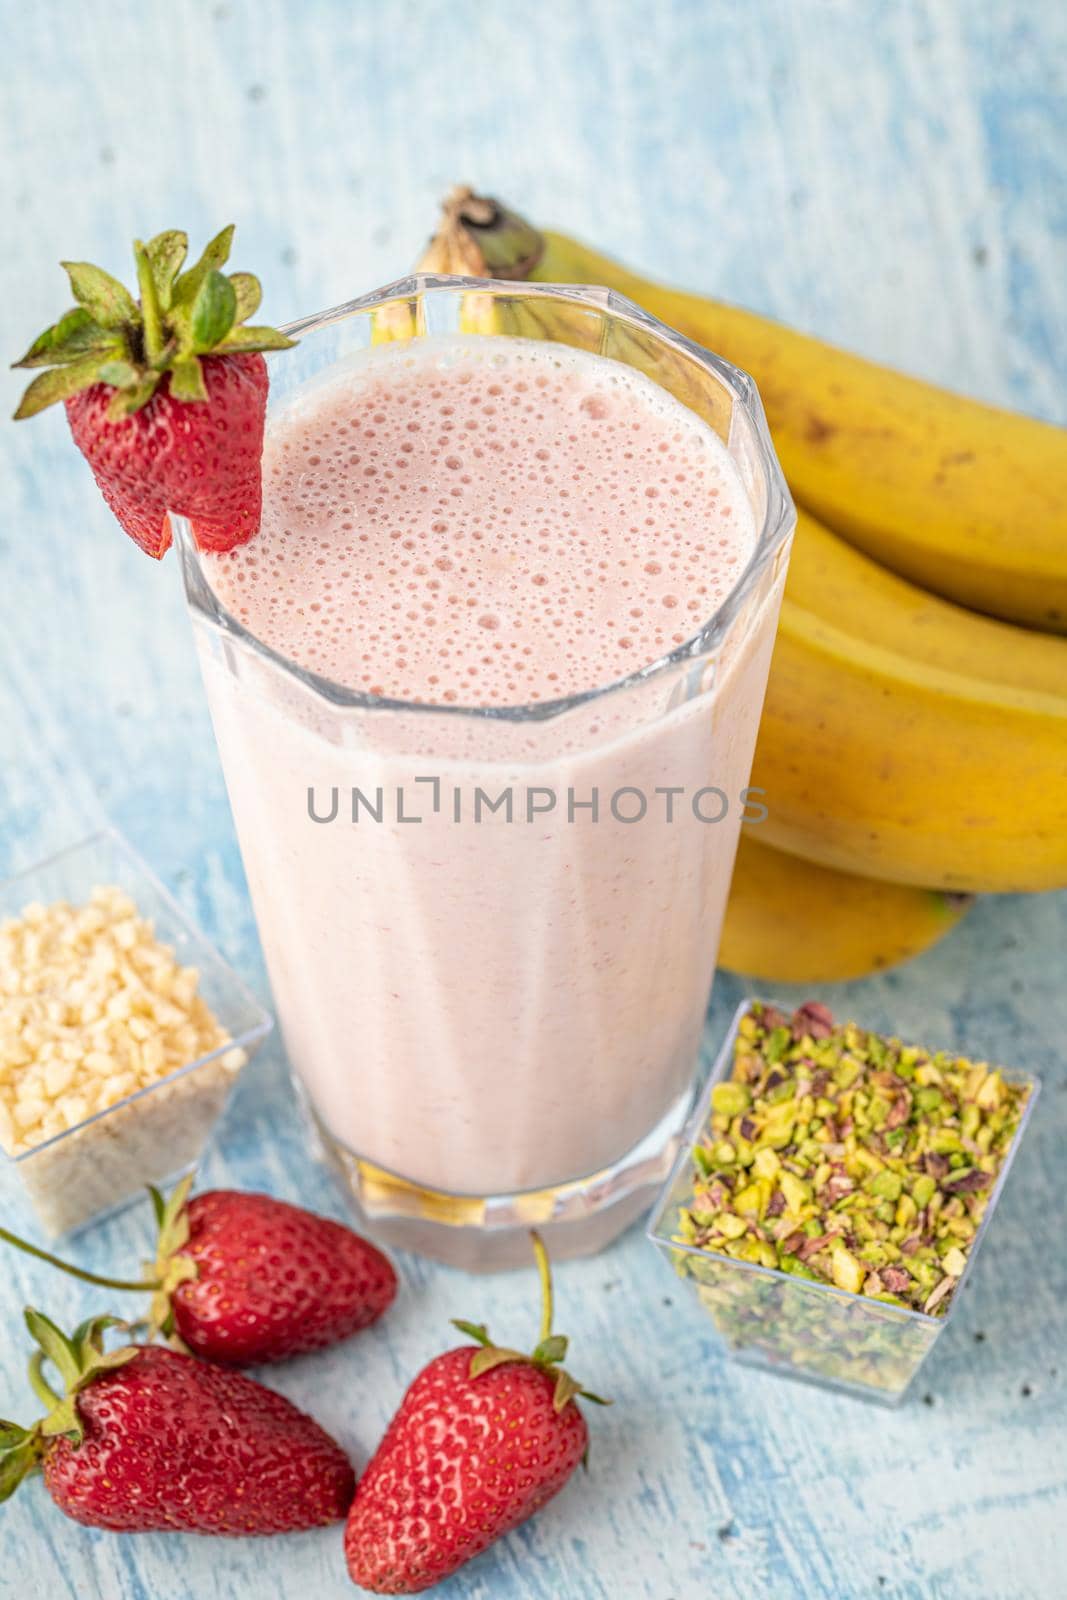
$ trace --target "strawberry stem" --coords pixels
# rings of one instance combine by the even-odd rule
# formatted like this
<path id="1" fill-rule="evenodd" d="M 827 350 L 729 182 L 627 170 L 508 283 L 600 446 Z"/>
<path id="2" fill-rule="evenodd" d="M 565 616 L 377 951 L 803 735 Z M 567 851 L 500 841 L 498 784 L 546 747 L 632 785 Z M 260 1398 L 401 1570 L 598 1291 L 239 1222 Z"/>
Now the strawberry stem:
<path id="1" fill-rule="evenodd" d="M 102 1276 L 76 1266 L 24 1240 L 0 1226 L 0 1240 L 82 1281 L 95 1286 L 109 1288 L 120 1291 L 143 1292 L 158 1290 L 161 1286 L 160 1280 L 129 1281 Z"/>
<path id="2" fill-rule="evenodd" d="M 161 308 L 155 279 L 150 259 L 142 242 L 138 240 L 134 244 L 143 323 L 145 356 L 150 366 L 155 367 L 160 364 L 165 346 Z"/>
<path id="3" fill-rule="evenodd" d="M 540 1235 L 535 1231 L 531 1231 L 531 1238 L 536 1259 L 541 1288 L 542 1302 L 542 1310 L 538 1346 L 550 1337 L 553 1318 L 553 1291 L 548 1254 Z"/>

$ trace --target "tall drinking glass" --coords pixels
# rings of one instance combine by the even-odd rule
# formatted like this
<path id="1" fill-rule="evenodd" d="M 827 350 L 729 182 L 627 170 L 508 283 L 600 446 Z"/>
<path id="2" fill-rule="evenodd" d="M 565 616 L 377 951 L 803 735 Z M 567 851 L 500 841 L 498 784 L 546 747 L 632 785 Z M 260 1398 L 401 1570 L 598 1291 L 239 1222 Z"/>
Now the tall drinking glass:
<path id="1" fill-rule="evenodd" d="M 666 1173 L 689 1105 L 740 823 L 760 814 L 746 790 L 795 517 L 751 380 L 609 291 L 425 276 L 413 278 L 291 326 L 299 347 L 272 361 L 269 421 L 379 343 L 465 336 L 551 340 L 636 369 L 705 421 L 724 443 L 749 498 L 757 533 L 753 553 L 727 600 L 682 645 L 626 677 L 553 702 L 485 707 L 409 703 L 354 690 L 299 666 L 257 637 L 221 604 L 185 525 L 176 532 L 207 692 L 279 1018 L 299 1096 L 319 1146 L 341 1175 L 365 1227 L 397 1244 L 470 1268 L 496 1268 L 528 1259 L 527 1229 L 536 1224 L 560 1256 L 599 1249 L 645 1208 Z"/>

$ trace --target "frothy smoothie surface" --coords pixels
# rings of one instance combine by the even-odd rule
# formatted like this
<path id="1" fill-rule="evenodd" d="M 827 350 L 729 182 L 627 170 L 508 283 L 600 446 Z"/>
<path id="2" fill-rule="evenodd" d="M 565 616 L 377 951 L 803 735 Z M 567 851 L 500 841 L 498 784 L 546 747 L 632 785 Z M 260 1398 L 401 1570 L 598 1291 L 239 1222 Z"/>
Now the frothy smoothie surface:
<path id="1" fill-rule="evenodd" d="M 693 635 L 733 589 L 757 537 L 744 488 L 723 444 L 705 423 L 652 382 L 615 361 L 551 343 L 510 338 L 456 337 L 380 347 L 305 390 L 270 416 L 265 444 L 263 521 L 257 537 L 228 555 L 205 557 L 217 596 L 255 635 L 299 664 L 354 689 L 415 701 L 485 706 L 541 702 L 607 684 L 653 662 Z"/>

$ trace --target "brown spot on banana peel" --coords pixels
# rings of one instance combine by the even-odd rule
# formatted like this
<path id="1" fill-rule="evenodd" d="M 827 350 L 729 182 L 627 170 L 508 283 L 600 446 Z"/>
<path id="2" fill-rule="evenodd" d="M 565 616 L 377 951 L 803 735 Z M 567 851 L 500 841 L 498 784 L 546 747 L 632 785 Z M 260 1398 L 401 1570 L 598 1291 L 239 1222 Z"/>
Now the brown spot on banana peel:
<path id="1" fill-rule="evenodd" d="M 827 422 L 819 416 L 813 413 L 809 415 L 803 431 L 806 439 L 810 442 L 816 444 L 821 444 L 832 438 L 840 431 L 836 425 Z"/>

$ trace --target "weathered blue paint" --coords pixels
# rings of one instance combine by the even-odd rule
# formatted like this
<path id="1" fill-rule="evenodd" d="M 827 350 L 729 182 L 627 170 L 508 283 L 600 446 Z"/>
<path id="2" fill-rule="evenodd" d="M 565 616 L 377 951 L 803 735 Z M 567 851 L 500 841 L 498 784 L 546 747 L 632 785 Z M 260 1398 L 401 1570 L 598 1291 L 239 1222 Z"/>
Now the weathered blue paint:
<path id="1" fill-rule="evenodd" d="M 485 0 L 228 4 L 118 0 L 104 8 L 4 0 L 2 213 L 12 231 L 0 266 L 5 350 L 12 354 L 65 303 L 57 259 L 75 253 L 126 273 L 130 238 L 180 223 L 200 239 L 229 219 L 238 222 L 237 262 L 262 272 L 273 319 L 316 309 L 396 276 L 412 261 L 448 184 L 467 178 L 667 279 L 707 287 L 964 390 L 1062 419 L 1067 358 L 1067 12 L 1038 0 L 776 0 L 546 1 L 525 7 Z M 1061 1245 L 1067 1095 L 1067 900 L 987 901 L 946 944 L 901 973 L 824 994 L 866 1020 L 1040 1070 L 1048 1086 L 967 1303 L 928 1369 L 928 1395 L 895 1414 L 725 1366 L 703 1319 L 636 1231 L 602 1258 L 559 1271 L 560 1319 L 575 1337 L 575 1366 L 618 1402 L 596 1418 L 591 1472 L 541 1517 L 440 1592 L 467 1600 L 815 1600 L 1057 1597 L 1067 1571 L 1067 1275 Z M 25 864 L 109 815 L 141 848 L 240 969 L 263 985 L 260 956 L 172 560 L 158 571 L 117 533 L 54 413 L 27 428 L 0 427 L 3 467 L 0 869 Z M 34 1484 L 0 1514 L 0 1591 L 94 1600 L 339 1600 L 349 1593 L 336 1531 L 265 1545 L 93 1535 L 62 1520 Z M 450 1314 L 485 1313 L 503 1339 L 528 1337 L 534 1284 L 519 1277 L 480 1282 L 406 1258 L 403 1296 L 386 1323 L 343 1350 L 286 1367 L 271 1378 L 364 1457 L 410 1375 L 441 1344 Z M 336 1195 L 304 1153 L 274 1046 L 243 1087 L 206 1177 L 268 1188 L 342 1214 Z M 0 1283 L 0 1413 L 26 1415 L 17 1311 L 30 1299 L 68 1322 L 97 1302 L 92 1294 L 12 1258 Z M 138 1260 L 149 1243 L 147 1216 L 130 1213 L 81 1241 L 89 1264 Z M 711 1047 L 742 987 L 722 979 L 708 1024 Z"/>

